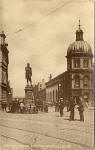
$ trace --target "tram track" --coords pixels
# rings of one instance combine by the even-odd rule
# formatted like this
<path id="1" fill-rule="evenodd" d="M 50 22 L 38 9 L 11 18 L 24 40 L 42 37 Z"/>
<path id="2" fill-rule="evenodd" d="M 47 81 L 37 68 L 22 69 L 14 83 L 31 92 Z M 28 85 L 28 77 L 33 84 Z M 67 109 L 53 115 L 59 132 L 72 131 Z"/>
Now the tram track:
<path id="1" fill-rule="evenodd" d="M 18 121 L 18 122 L 21 121 L 21 122 L 30 122 L 32 126 L 32 124 L 47 125 L 49 126 L 59 127 L 59 124 L 57 124 L 55 125 L 55 122 L 50 122 L 50 123 L 47 123 L 47 120 L 45 120 L 45 122 L 42 122 L 42 120 L 38 120 L 39 121 L 31 120 L 31 119 L 22 119 L 22 120 L 20 120 L 16 118 L 15 119 L 6 119 L 6 118 L 0 118 L 0 120 L 4 120 L 4 121 L 13 121 L 13 122 L 17 122 Z M 75 126 L 77 125 L 77 129 L 73 128 L 72 127 L 70 128 L 70 127 L 67 128 L 67 127 L 63 128 L 62 127 L 59 129 L 64 130 L 65 129 L 66 130 L 67 129 L 68 130 L 80 131 L 80 129 L 78 129 L 78 128 L 80 128 L 80 124 L 79 125 L 75 123 L 75 124 L 72 125 Z M 88 134 L 92 134 L 93 131 L 92 132 L 87 130 L 84 131 L 84 130 L 81 130 L 81 132 L 83 132 Z M 65 122 L 64 125 L 68 125 L 68 123 Z M 60 123 L 61 124 L 61 122 Z M 88 127 L 88 126 L 87 127 Z M 88 128 L 87 128 L 88 129 Z"/>
<path id="2" fill-rule="evenodd" d="M 34 121 L 35 122 L 34 118 L 26 118 L 24 119 L 16 117 L 14 120 L 14 118 L 10 119 L 12 118 L 7 119 L 9 118 L 6 119 L 10 121 Z M 63 123 L 66 125 L 67 123 L 68 125 L 68 122 L 72 122 L 68 120 L 70 119 L 68 117 L 70 116 L 65 116 L 65 119 L 63 116 L 63 120 L 61 120 L 60 124 Z M 75 119 L 75 121 L 73 123 L 74 126 L 78 125 L 76 126 L 79 127 L 80 127 L 80 123 L 78 124 L 77 125 L 77 121 L 80 121 Z M 90 127 L 93 127 L 94 125 L 93 120 L 92 123 L 90 121 Z M 42 122 L 43 120 L 43 118 L 38 120 L 38 117 L 36 121 Z M 86 128 L 87 127 L 88 129 L 88 125 L 86 123 L 85 125 L 85 121 L 82 125 L 84 125 L 84 123 Z M 7 118 L 2 117 L 2 119 L 0 116 L 0 121 L 1 119 L 4 120 Z M 54 123 L 55 124 L 56 121 L 60 121 L 56 119 L 55 122 L 53 122 L 52 121 L 52 125 Z M 44 118 L 45 120 L 43 121 L 48 122 L 48 119 Z M 67 121 L 69 121 L 67 122 L 63 122 L 64 120 Z M 18 114 L 22 116 L 24 114 Z M 51 123 L 44 123 L 47 124 L 51 124 Z M 58 117 L 59 119 L 59 116 L 55 116 Z M 30 115 L 30 114 L 29 113 L 29 115 Z M 35 115 L 35 114 L 34 113 L 34 115 Z M 36 113 L 36 115 L 37 115 L 37 114 Z M 34 120 L 32 120 L 32 119 L 33 119 Z"/>
<path id="3" fill-rule="evenodd" d="M 72 144 L 73 144 L 86 148 L 91 149 L 94 148 L 88 145 L 77 142 L 64 138 L 54 136 L 47 134 L 42 133 L 37 131 L 33 131 L 20 128 L 13 127 L 5 125 L 2 125 L 0 124 L 1 127 L 9 128 L 12 129 L 24 132 L 32 133 L 47 137 L 47 138 L 51 138 L 65 142 Z M 17 139 L 6 135 L 0 134 L 2 137 L 8 138 L 17 142 L 23 145 L 25 145 L 31 147 L 31 144 L 26 143 L 21 141 Z"/>

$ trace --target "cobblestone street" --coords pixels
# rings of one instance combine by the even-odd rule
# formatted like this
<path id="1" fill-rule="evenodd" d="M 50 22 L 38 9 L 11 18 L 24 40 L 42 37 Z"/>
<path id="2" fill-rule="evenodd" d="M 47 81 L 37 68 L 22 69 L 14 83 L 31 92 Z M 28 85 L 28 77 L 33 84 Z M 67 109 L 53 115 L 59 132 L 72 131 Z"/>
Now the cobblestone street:
<path id="1" fill-rule="evenodd" d="M 77 110 L 76 109 L 75 116 L 75 121 L 69 121 L 69 112 L 64 111 L 64 117 L 60 117 L 58 112 L 54 112 L 54 108 L 49 108 L 49 113 L 44 113 L 40 112 L 39 114 L 26 114 L 28 115 L 22 114 L 11 114 L 1 111 L 0 120 L 0 127 L 1 149 L 6 150 L 35 150 L 45 150 L 43 149 L 50 150 L 92 150 L 93 148 L 93 136 L 94 130 L 93 132 L 94 127 L 94 123 L 93 118 L 94 120 L 94 114 L 93 110 L 85 110 L 85 121 L 80 123 L 79 119 L 79 115 Z"/>

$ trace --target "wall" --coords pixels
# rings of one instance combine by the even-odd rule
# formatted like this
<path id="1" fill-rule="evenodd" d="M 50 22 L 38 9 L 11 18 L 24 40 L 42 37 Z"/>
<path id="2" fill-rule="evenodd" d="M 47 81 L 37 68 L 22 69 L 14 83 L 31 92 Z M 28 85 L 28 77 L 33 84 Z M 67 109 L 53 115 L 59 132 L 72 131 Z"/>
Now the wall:
<path id="1" fill-rule="evenodd" d="M 52 103 L 56 102 L 56 101 L 58 98 L 58 84 L 56 84 L 52 86 L 46 88 L 46 101 L 50 103 Z"/>

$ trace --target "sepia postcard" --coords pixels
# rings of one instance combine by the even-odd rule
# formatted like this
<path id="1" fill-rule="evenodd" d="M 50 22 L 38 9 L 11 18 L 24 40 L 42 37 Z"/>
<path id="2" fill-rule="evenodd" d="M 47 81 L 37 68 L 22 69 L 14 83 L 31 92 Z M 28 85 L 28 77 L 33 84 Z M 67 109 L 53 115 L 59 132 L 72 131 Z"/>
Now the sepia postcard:
<path id="1" fill-rule="evenodd" d="M 94 29 L 94 0 L 0 0 L 0 150 L 94 150 L 94 86 L 94 34 L 95 36 Z"/>

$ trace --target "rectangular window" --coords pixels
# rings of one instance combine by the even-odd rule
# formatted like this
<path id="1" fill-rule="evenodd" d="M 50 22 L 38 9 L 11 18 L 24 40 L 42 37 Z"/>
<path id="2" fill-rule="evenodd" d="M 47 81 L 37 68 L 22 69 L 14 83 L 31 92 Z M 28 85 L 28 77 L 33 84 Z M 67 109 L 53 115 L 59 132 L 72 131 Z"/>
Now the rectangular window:
<path id="1" fill-rule="evenodd" d="M 80 66 L 80 59 L 78 58 L 79 59 L 74 59 L 74 68 L 79 68 Z"/>
<path id="2" fill-rule="evenodd" d="M 88 59 L 84 59 L 84 63 L 83 64 L 86 69 L 89 65 L 89 60 Z"/>

